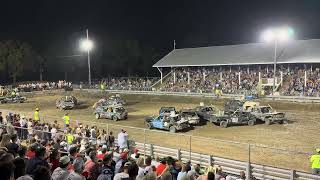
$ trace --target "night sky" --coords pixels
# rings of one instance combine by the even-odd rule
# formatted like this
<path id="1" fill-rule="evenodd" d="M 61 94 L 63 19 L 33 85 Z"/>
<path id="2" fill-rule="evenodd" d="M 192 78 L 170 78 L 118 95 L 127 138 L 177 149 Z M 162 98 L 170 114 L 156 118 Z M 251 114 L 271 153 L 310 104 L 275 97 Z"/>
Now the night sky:
<path id="1" fill-rule="evenodd" d="M 118 0 L 114 1 L 102 0 L 97 1 L 67 0 L 62 1 L 54 0 L 43 0 L 39 1 L 29 0 L 1 2 L 0 11 L 1 28 L 0 33 L 0 40 L 14 39 L 27 42 L 43 56 L 50 57 L 70 55 L 79 53 L 76 47 L 80 37 L 85 36 L 85 29 L 88 28 L 91 37 L 97 43 L 93 53 L 93 61 L 99 61 L 109 65 L 107 52 L 111 51 L 114 42 L 121 40 L 133 39 L 146 46 L 154 48 L 160 58 L 172 50 L 173 40 L 176 40 L 178 48 L 248 43 L 259 41 L 259 34 L 266 28 L 279 25 L 286 25 L 294 27 L 297 39 L 315 39 L 320 38 L 320 0 L 254 0 L 250 1 L 242 0 L 212 0 L 208 1 L 202 0 L 195 1 L 161 0 L 130 0 L 126 1 Z M 138 75 L 155 71 L 150 67 Z M 105 76 L 113 73 L 103 73 L 96 76 Z M 159 59 L 152 59 L 151 65 Z"/>

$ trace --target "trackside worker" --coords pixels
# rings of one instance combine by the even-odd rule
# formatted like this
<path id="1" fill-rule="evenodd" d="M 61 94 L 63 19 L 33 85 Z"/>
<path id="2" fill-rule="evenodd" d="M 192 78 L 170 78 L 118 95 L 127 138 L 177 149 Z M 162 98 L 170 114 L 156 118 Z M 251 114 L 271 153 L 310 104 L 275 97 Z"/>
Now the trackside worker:
<path id="1" fill-rule="evenodd" d="M 39 108 L 36 108 L 34 114 L 34 119 L 37 123 L 38 122 L 40 121 L 39 112 Z"/>
<path id="2" fill-rule="evenodd" d="M 313 169 L 313 174 L 318 174 L 316 175 L 320 174 L 320 148 L 316 148 L 316 154 L 315 154 L 310 157 L 310 161 L 312 165 L 311 164 L 312 171 Z"/>
<path id="3" fill-rule="evenodd" d="M 16 92 L 14 90 L 11 92 L 11 96 L 14 97 L 16 96 Z"/>
<path id="4" fill-rule="evenodd" d="M 70 123 L 70 118 L 67 112 L 63 117 L 64 122 L 65 126 L 65 127 L 69 127 Z"/>
<path id="5" fill-rule="evenodd" d="M 71 130 L 68 130 L 68 133 L 66 135 L 66 140 L 69 145 L 71 145 L 72 144 L 74 140 L 74 136 L 71 134 Z"/>

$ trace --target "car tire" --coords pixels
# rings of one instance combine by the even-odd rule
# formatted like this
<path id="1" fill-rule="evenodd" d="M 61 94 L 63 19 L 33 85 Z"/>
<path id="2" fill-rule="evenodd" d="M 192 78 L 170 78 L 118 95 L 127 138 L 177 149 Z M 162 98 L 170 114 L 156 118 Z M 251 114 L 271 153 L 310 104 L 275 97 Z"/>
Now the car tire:
<path id="1" fill-rule="evenodd" d="M 249 126 L 251 126 L 255 125 L 255 121 L 253 120 L 249 120 L 248 123 Z"/>
<path id="2" fill-rule="evenodd" d="M 95 116 L 96 119 L 100 119 L 100 114 L 96 113 Z"/>
<path id="3" fill-rule="evenodd" d="M 281 120 L 277 123 L 280 124 L 284 124 L 284 120 Z"/>
<path id="4" fill-rule="evenodd" d="M 118 117 L 117 116 L 113 116 L 112 119 L 114 121 L 118 121 Z"/>
<path id="5" fill-rule="evenodd" d="M 170 132 L 172 133 L 176 133 L 176 128 L 173 126 L 172 125 L 169 129 Z"/>
<path id="6" fill-rule="evenodd" d="M 150 123 L 146 123 L 145 127 L 146 125 L 146 129 L 152 129 L 152 125 Z"/>
<path id="7" fill-rule="evenodd" d="M 220 123 L 220 127 L 223 128 L 227 128 L 228 126 L 228 125 L 227 121 L 221 121 Z"/>
<path id="8" fill-rule="evenodd" d="M 268 125 L 272 124 L 271 123 L 271 120 L 268 118 L 265 119 L 265 124 Z"/>

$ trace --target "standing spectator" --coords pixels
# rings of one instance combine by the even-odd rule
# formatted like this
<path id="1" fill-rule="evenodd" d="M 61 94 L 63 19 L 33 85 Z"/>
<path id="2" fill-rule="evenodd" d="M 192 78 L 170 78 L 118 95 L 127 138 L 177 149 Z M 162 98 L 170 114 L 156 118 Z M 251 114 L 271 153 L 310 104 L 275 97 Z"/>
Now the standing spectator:
<path id="1" fill-rule="evenodd" d="M 124 149 L 128 148 L 128 135 L 124 129 L 121 129 L 121 131 L 118 135 L 118 143 L 121 153 Z"/>
<path id="2" fill-rule="evenodd" d="M 167 167 L 166 161 L 167 160 L 163 158 L 163 159 L 160 160 L 160 164 L 157 166 L 156 171 L 157 176 L 161 175 Z"/>
<path id="3" fill-rule="evenodd" d="M 84 176 L 82 176 L 83 168 L 84 163 L 82 157 L 75 159 L 73 163 L 74 171 L 72 171 L 69 175 L 67 179 L 70 180 L 86 180 Z"/>
<path id="4" fill-rule="evenodd" d="M 177 180 L 181 180 L 185 179 L 185 178 L 187 175 L 186 164 L 183 164 L 181 170 L 182 171 L 178 173 L 178 175 Z"/>
<path id="5" fill-rule="evenodd" d="M 110 147 L 114 147 L 115 136 L 114 138 L 113 133 L 114 132 L 110 131 L 108 137 L 107 141 L 107 145 L 110 149 Z"/>
<path id="6" fill-rule="evenodd" d="M 97 133 L 95 128 L 93 125 L 90 130 L 90 137 L 93 145 L 96 145 L 96 137 L 97 139 L 96 133 Z"/>
<path id="7" fill-rule="evenodd" d="M 59 165 L 60 154 L 58 150 L 59 149 L 55 149 L 55 147 L 51 152 L 49 158 L 50 163 L 52 164 L 51 167 L 51 172 L 53 172 L 57 167 L 58 169 Z"/>
<path id="8" fill-rule="evenodd" d="M 13 162 L 15 166 L 14 171 L 14 178 L 16 179 L 20 177 L 20 176 L 24 176 L 26 173 L 26 163 L 24 159 L 19 157 L 18 157 L 14 159 Z"/>
<path id="9" fill-rule="evenodd" d="M 84 172 L 87 173 L 87 179 L 97 179 L 97 178 L 99 174 L 99 166 L 97 162 L 96 153 L 97 152 L 91 151 L 89 154 L 90 160 L 87 160 L 84 165 Z"/>
<path id="10" fill-rule="evenodd" d="M 145 167 L 144 162 L 144 158 L 140 157 L 137 159 L 138 171 L 137 179 L 142 179 L 144 176 L 144 169 Z"/>
<path id="11" fill-rule="evenodd" d="M 0 157 L 0 169 L 1 179 L 8 180 L 14 179 L 14 169 L 15 167 L 13 161 L 14 157 L 10 154 L 5 152 L 2 152 L 2 155 Z"/>
<path id="12" fill-rule="evenodd" d="M 7 148 L 9 153 L 13 154 L 14 158 L 18 152 L 19 148 L 19 145 L 16 143 L 17 139 L 17 135 L 15 134 L 14 133 L 11 137 L 11 142 L 5 147 Z"/>
<path id="13" fill-rule="evenodd" d="M 128 167 L 131 166 L 131 162 L 125 162 L 123 165 L 122 172 L 117 173 L 114 177 L 114 180 L 120 180 L 124 179 L 129 178 L 129 174 Z"/>
<path id="14" fill-rule="evenodd" d="M 8 134 L 4 134 L 2 137 L 0 144 L 0 147 L 5 147 L 10 144 L 10 142 L 11 136 Z"/>
<path id="15" fill-rule="evenodd" d="M 67 179 L 67 178 L 69 174 L 68 169 L 69 164 L 70 166 L 70 158 L 68 156 L 64 156 L 60 158 L 59 163 L 59 167 L 54 170 L 52 174 L 52 180 L 63 180 Z"/>
<path id="16" fill-rule="evenodd" d="M 30 159 L 27 165 L 26 173 L 30 175 L 35 175 L 36 172 L 35 171 L 39 166 L 43 166 L 47 168 L 49 168 L 49 165 L 47 161 L 46 160 L 46 155 L 45 157 L 46 151 L 47 150 L 43 147 L 38 145 L 35 149 L 35 156 Z"/>
<path id="17" fill-rule="evenodd" d="M 103 164 L 102 168 L 101 173 L 98 178 L 97 180 L 112 180 L 114 176 L 114 167 L 112 165 L 112 159 L 110 155 L 105 155 L 103 159 Z"/>
<path id="18" fill-rule="evenodd" d="M 25 116 L 23 116 L 25 115 L 21 116 L 20 120 L 21 134 L 21 140 L 23 140 L 27 139 L 27 128 L 26 130 L 27 126 L 27 121 Z"/>
<path id="19" fill-rule="evenodd" d="M 236 179 L 237 180 L 246 180 L 246 176 L 244 171 L 240 171 L 240 178 Z"/>
<path id="20" fill-rule="evenodd" d="M 320 148 L 316 148 L 316 154 L 315 154 L 310 157 L 310 161 L 312 165 L 311 167 L 313 172 L 313 174 L 320 174 Z"/>
<path id="21" fill-rule="evenodd" d="M 51 138 L 54 140 L 56 140 L 57 136 L 57 131 L 56 126 L 57 125 L 53 124 L 51 130 L 50 129 L 51 134 Z"/>
<path id="22" fill-rule="evenodd" d="M 34 180 L 52 180 L 51 177 L 51 173 L 48 167 L 46 166 L 38 166 L 35 170 L 34 168 L 33 179 Z"/>
<path id="23" fill-rule="evenodd" d="M 31 117 L 27 123 L 28 131 L 28 138 L 34 137 L 33 136 L 33 125 Z"/>

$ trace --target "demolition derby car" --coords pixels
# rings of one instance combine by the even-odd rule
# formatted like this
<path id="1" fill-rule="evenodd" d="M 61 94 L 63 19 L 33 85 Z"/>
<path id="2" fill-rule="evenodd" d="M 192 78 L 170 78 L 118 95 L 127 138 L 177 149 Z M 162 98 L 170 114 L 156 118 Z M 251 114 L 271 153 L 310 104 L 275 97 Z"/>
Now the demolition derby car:
<path id="1" fill-rule="evenodd" d="M 203 121 L 207 121 L 211 122 L 215 120 L 217 115 L 219 115 L 220 111 L 216 108 L 212 106 L 199 106 L 195 108 L 194 109 L 194 110 L 200 118 Z"/>
<path id="2" fill-rule="evenodd" d="M 252 126 L 256 124 L 256 119 L 250 112 L 246 112 L 239 109 L 238 109 L 232 113 L 228 113 L 226 114 L 222 112 L 219 113 L 219 115 L 216 115 L 215 118 L 210 120 L 213 124 L 218 125 L 223 128 L 226 128 L 231 125 L 247 125 Z"/>
<path id="3" fill-rule="evenodd" d="M 225 106 L 225 112 L 228 113 L 233 113 L 235 109 L 242 109 L 243 111 L 251 113 L 256 119 L 262 121 L 266 124 L 269 125 L 273 123 L 277 123 L 281 124 L 285 122 L 286 120 L 285 113 L 279 112 L 273 109 L 270 105 L 266 106 L 261 106 L 259 102 L 249 101 L 245 101 L 245 102 L 238 100 L 232 100 L 228 102 L 227 102 Z"/>
<path id="4" fill-rule="evenodd" d="M 10 96 L 6 97 L 0 97 L 0 103 L 22 103 L 26 101 L 27 99 L 26 97 L 20 96 Z"/>
<path id="5" fill-rule="evenodd" d="M 187 120 L 190 125 L 199 125 L 200 123 L 200 119 L 197 113 L 192 109 L 181 109 L 179 112 L 179 117 L 180 115 L 181 119 L 183 119 Z"/>
<path id="6" fill-rule="evenodd" d="M 59 108 L 60 110 L 73 109 L 77 104 L 77 99 L 73 96 L 64 96 L 66 97 L 62 97 L 56 101 L 56 108 Z"/>
<path id="7" fill-rule="evenodd" d="M 114 106 L 118 105 L 121 106 L 126 104 L 124 100 L 118 96 L 110 96 L 110 97 L 106 99 L 107 98 L 103 98 L 98 101 L 95 103 L 94 104 L 92 107 L 94 109 L 95 109 L 100 106 L 109 106 L 113 105 Z"/>
<path id="8" fill-rule="evenodd" d="M 158 129 L 167 130 L 171 132 L 171 133 L 175 133 L 176 131 L 180 131 L 186 129 L 190 127 L 188 121 L 189 120 L 182 119 L 178 116 L 180 115 L 158 115 L 160 116 L 151 117 L 147 117 L 146 120 L 146 128 L 151 129 L 155 128 Z"/>
<path id="9" fill-rule="evenodd" d="M 127 119 L 128 115 L 128 113 L 126 109 L 123 108 L 125 107 L 119 106 L 114 106 L 110 105 L 112 106 L 100 106 L 96 108 L 94 113 L 97 120 L 98 119 L 104 118 L 107 119 L 111 119 L 115 121 L 122 120 L 123 120 Z"/>

